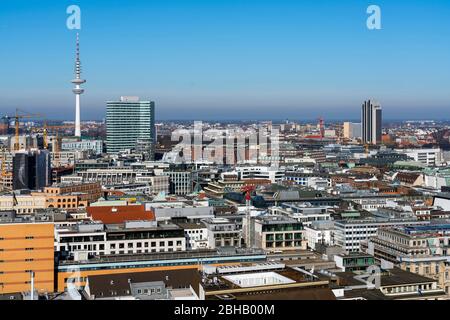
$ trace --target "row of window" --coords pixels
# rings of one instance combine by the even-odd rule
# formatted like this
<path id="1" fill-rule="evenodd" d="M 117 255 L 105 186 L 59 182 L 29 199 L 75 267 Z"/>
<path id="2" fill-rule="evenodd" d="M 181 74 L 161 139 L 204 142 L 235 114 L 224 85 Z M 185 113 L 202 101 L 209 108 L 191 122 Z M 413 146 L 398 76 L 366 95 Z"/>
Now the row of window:
<path id="1" fill-rule="evenodd" d="M 158 242 L 140 242 L 136 243 L 128 243 L 126 246 L 129 249 L 138 248 L 142 248 L 142 247 L 146 248 L 151 247 L 156 248 L 158 243 Z M 68 251 L 77 250 L 97 250 L 97 244 L 86 244 L 82 245 L 68 245 Z M 184 243 L 180 240 L 176 241 L 159 241 L 159 247 L 167 247 L 165 246 L 173 247 L 175 243 L 176 247 L 181 247 Z M 125 244 L 126 243 L 119 243 L 118 245 L 115 243 L 111 243 L 109 246 L 111 250 L 118 249 L 125 249 Z M 98 250 L 105 250 L 105 244 L 98 244 Z M 65 251 L 66 247 L 61 245 L 61 251 Z"/>

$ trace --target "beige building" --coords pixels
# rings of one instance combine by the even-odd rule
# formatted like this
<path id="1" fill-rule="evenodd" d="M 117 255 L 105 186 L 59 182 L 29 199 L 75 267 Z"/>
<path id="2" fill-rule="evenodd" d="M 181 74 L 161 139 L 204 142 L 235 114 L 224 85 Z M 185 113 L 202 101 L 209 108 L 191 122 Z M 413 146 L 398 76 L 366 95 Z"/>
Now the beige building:
<path id="1" fill-rule="evenodd" d="M 361 123 L 358 123 L 344 122 L 343 127 L 343 138 L 350 139 L 361 138 Z"/>
<path id="2" fill-rule="evenodd" d="M 376 236 L 371 238 L 368 242 L 367 247 L 367 252 L 375 256 L 377 259 L 389 261 L 395 264 L 403 270 L 407 271 L 436 280 L 439 286 L 446 291 L 447 295 L 450 295 L 450 267 L 447 261 L 450 253 L 448 249 L 450 242 L 450 228 L 448 224 L 437 225 L 401 227 L 384 229 L 379 229 Z"/>
<path id="3" fill-rule="evenodd" d="M 16 195 L 17 203 L 18 204 L 14 205 L 14 200 L 13 195 L 4 195 L 0 196 L 0 211 L 6 211 L 15 210 L 19 214 L 23 214 L 32 213 L 36 211 L 34 210 L 40 209 L 44 209 L 47 207 L 46 202 L 46 196 L 42 194 L 38 195 L 34 194 L 28 194 L 26 195 Z"/>

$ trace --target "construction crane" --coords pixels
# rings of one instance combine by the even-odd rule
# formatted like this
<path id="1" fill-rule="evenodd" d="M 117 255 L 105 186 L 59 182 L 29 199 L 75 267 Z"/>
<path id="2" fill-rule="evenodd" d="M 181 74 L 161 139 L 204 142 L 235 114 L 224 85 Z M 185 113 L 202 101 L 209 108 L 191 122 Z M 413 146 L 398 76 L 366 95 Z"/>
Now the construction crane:
<path id="1" fill-rule="evenodd" d="M 320 117 L 318 120 L 319 124 L 318 122 L 320 133 L 321 138 L 324 138 L 325 136 L 325 125 L 323 117 Z"/>
<path id="2" fill-rule="evenodd" d="M 250 209 L 251 201 L 251 193 L 255 190 L 255 186 L 251 185 L 246 185 L 242 187 L 241 192 L 245 192 L 246 208 L 246 237 L 245 241 L 248 248 L 252 248 L 252 240 L 251 242 L 252 236 L 251 237 L 252 230 L 252 225 Z"/>
<path id="3" fill-rule="evenodd" d="M 43 117 L 43 115 L 41 114 L 32 114 L 25 111 L 19 110 L 21 109 L 16 109 L 16 112 L 14 117 L 15 119 L 15 136 L 14 151 L 18 151 L 20 148 L 19 140 L 20 132 L 20 119 L 24 119 L 37 118 Z"/>
<path id="4" fill-rule="evenodd" d="M 58 129 L 65 129 L 74 128 L 74 125 L 66 125 L 48 126 L 46 122 L 44 125 L 43 137 L 44 143 L 44 148 L 48 150 L 48 129 L 53 129 L 57 130 L 56 133 L 56 140 L 54 144 L 53 143 L 54 149 L 51 151 L 54 153 L 55 167 L 59 167 L 60 162 L 60 151 L 61 153 L 60 146 L 60 138 L 59 134 Z"/>

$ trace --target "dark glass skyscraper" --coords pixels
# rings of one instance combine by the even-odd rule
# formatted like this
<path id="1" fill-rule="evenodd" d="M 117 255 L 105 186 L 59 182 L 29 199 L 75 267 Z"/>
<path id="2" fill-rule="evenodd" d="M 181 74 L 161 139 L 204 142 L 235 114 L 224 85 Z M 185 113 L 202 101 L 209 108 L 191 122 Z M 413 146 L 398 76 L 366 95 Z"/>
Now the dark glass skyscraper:
<path id="1" fill-rule="evenodd" d="M 379 103 L 372 100 L 366 100 L 362 106 L 362 113 L 361 117 L 362 129 L 362 137 L 363 143 L 368 144 L 380 144 L 382 141 L 382 109 Z"/>
<path id="2" fill-rule="evenodd" d="M 19 152 L 14 155 L 13 162 L 13 189 L 18 190 L 22 189 L 39 190 L 51 184 L 51 166 L 50 153 L 46 150 L 37 150 L 35 151 Z"/>

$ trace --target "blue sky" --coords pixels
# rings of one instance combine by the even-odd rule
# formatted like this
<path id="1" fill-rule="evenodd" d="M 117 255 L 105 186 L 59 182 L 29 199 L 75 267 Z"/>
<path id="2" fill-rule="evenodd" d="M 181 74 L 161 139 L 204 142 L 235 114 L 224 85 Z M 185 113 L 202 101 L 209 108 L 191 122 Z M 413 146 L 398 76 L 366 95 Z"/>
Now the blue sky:
<path id="1" fill-rule="evenodd" d="M 83 74 L 87 81 L 82 99 L 82 119 L 103 119 L 105 111 L 105 101 L 115 99 L 123 95 L 136 95 L 156 101 L 158 119 L 313 119 L 323 115 L 327 119 L 357 119 L 362 100 L 373 97 L 383 103 L 385 118 L 445 118 L 450 119 L 450 2 L 446 0 L 372 1 L 350 0 L 276 0 L 208 0 L 120 0 L 97 1 L 87 0 L 1 0 L 0 7 L 0 113 L 12 113 L 16 107 L 34 112 L 41 112 L 54 119 L 73 119 L 74 97 L 71 91 L 72 86 L 75 32 L 66 28 L 66 8 L 72 4 L 80 5 L 82 13 L 81 43 Z M 366 9 L 372 3 L 382 8 L 382 30 L 371 31 L 366 28 Z"/>

